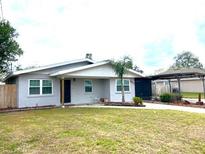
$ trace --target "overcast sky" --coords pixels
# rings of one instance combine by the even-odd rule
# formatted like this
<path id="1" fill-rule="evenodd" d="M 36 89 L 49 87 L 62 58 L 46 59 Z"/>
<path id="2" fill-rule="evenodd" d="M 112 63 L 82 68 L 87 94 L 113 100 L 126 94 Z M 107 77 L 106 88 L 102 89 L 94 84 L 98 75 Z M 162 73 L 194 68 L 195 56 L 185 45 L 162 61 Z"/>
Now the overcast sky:
<path id="1" fill-rule="evenodd" d="M 19 63 L 24 67 L 34 65 L 42 65 L 75 59 L 84 58 L 86 52 L 92 52 L 94 60 L 112 59 L 116 59 L 125 55 L 131 56 L 136 64 L 144 70 L 146 74 L 153 73 L 156 69 L 169 67 L 173 62 L 173 57 L 178 53 L 184 50 L 192 51 L 201 61 L 205 66 L 205 0 L 2 0 L 3 3 L 4 17 L 9 20 L 16 29 L 20 35 L 18 41 L 21 47 L 24 51 L 24 55 L 20 58 Z"/>

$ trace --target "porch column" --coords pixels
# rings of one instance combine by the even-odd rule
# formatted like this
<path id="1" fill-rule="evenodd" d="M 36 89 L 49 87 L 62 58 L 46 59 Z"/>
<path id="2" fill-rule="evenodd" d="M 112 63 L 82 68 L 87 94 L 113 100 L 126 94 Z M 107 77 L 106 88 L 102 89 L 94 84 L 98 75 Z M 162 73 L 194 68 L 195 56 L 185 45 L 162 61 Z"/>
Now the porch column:
<path id="1" fill-rule="evenodd" d="M 205 77 L 204 76 L 202 77 L 203 87 L 204 98 L 205 100 Z"/>
<path id="2" fill-rule="evenodd" d="M 64 78 L 62 78 L 61 81 L 61 105 L 64 106 Z"/>
<path id="3" fill-rule="evenodd" d="M 178 82 L 179 94 L 181 94 L 181 86 L 180 81 L 180 77 L 178 77 L 177 80 Z"/>

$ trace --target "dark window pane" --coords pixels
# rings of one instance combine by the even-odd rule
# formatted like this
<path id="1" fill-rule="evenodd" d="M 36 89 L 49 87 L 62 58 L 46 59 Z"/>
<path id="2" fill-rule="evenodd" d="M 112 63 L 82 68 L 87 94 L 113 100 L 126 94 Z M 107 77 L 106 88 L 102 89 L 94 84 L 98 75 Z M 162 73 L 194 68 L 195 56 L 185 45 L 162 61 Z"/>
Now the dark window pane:
<path id="1" fill-rule="evenodd" d="M 40 86 L 40 80 L 30 80 L 30 86 Z"/>
<path id="2" fill-rule="evenodd" d="M 125 86 L 129 85 L 129 80 L 124 80 L 124 85 L 127 85 Z"/>
<path id="3" fill-rule="evenodd" d="M 52 87 L 43 87 L 42 92 L 44 94 L 52 94 Z"/>
<path id="4" fill-rule="evenodd" d="M 117 91 L 121 91 L 121 86 L 117 86 Z"/>
<path id="5" fill-rule="evenodd" d="M 50 80 L 43 80 L 43 87 L 51 87 L 52 85 L 52 81 Z"/>
<path id="6" fill-rule="evenodd" d="M 129 91 L 129 86 L 124 86 L 124 91 Z"/>
<path id="7" fill-rule="evenodd" d="M 117 86 L 120 86 L 121 84 L 121 80 L 117 80 Z"/>
<path id="8" fill-rule="evenodd" d="M 35 95 L 40 94 L 40 87 L 30 87 L 29 90 L 29 94 L 31 95 Z"/>
<path id="9" fill-rule="evenodd" d="M 86 86 L 85 88 L 85 92 L 92 92 L 92 87 L 90 86 Z"/>
<path id="10" fill-rule="evenodd" d="M 90 80 L 85 80 L 85 86 L 92 86 L 92 81 Z"/>

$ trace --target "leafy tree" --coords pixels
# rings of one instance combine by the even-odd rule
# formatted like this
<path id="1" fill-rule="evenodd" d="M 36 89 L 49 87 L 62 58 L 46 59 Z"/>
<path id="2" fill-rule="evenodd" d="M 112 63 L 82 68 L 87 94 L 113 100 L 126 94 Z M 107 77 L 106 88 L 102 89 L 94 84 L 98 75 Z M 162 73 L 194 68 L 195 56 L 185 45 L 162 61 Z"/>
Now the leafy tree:
<path id="1" fill-rule="evenodd" d="M 133 67 L 133 62 L 131 58 L 127 56 L 126 56 L 121 59 L 117 61 L 111 61 L 111 62 L 116 74 L 119 78 L 121 82 L 122 98 L 122 102 L 125 102 L 124 85 L 124 81 L 123 83 L 124 75 L 127 74 L 128 70 L 128 69 L 132 69 Z"/>
<path id="2" fill-rule="evenodd" d="M 3 20 L 1 20 L 0 23 L 0 74 L 6 73 L 9 71 L 9 67 L 12 63 L 13 62 L 17 61 L 17 57 L 23 54 L 23 52 L 16 40 L 16 39 L 18 36 L 18 34 L 14 28 L 10 25 L 9 21 Z"/>
<path id="3" fill-rule="evenodd" d="M 171 68 L 177 69 L 180 68 L 203 68 L 203 66 L 201 62 L 199 61 L 198 57 L 197 57 L 192 53 L 188 51 L 185 51 L 179 54 L 175 57 L 174 56 L 175 62 Z"/>
<path id="4" fill-rule="evenodd" d="M 140 68 L 141 67 L 135 66 L 132 68 L 137 72 L 141 73 L 141 74 L 145 72 Z"/>

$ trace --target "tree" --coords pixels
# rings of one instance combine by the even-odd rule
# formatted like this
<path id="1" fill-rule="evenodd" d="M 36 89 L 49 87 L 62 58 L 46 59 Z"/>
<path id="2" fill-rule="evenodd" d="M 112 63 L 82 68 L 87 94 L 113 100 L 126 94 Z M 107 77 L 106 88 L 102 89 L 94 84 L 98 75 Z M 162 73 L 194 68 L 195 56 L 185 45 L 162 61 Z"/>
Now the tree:
<path id="1" fill-rule="evenodd" d="M 1 20 L 0 23 L 0 74 L 7 73 L 9 70 L 10 65 L 11 67 L 12 62 L 13 62 L 17 61 L 17 57 L 23 54 L 23 52 L 18 43 L 16 40 L 16 39 L 18 36 L 18 34 L 14 28 L 10 25 L 9 21 L 3 20 Z"/>
<path id="2" fill-rule="evenodd" d="M 141 67 L 135 66 L 134 65 L 133 70 L 135 70 L 137 72 L 141 73 L 141 74 L 145 72 L 141 69 L 139 68 Z"/>
<path id="3" fill-rule="evenodd" d="M 111 62 L 116 74 L 119 78 L 121 82 L 121 90 L 122 98 L 122 102 L 125 102 L 124 88 L 124 84 L 123 79 L 124 79 L 124 75 L 127 74 L 128 70 L 128 69 L 132 69 L 133 67 L 133 63 L 131 58 L 127 56 L 126 56 L 121 59 L 117 61 L 111 61 Z"/>
<path id="4" fill-rule="evenodd" d="M 180 68 L 203 68 L 203 66 L 201 62 L 199 61 L 198 57 L 197 57 L 192 53 L 188 51 L 185 51 L 179 54 L 175 57 L 174 56 L 175 62 L 171 68 L 177 69 Z"/>

